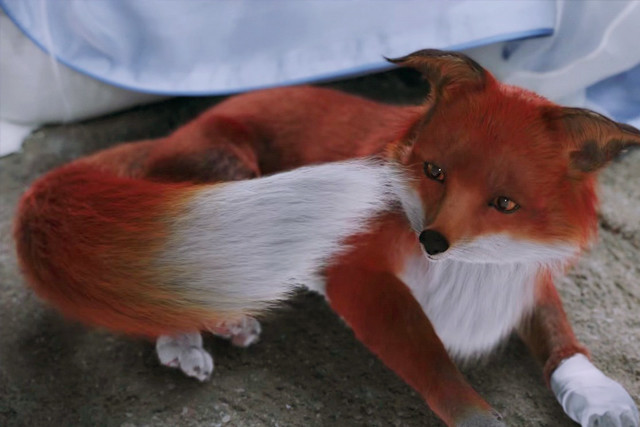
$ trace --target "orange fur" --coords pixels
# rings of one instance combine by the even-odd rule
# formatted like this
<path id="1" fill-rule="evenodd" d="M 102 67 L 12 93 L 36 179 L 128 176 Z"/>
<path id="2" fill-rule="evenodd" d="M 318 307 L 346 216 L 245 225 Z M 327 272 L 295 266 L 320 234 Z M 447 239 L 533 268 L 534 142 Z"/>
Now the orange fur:
<path id="1" fill-rule="evenodd" d="M 536 291 L 537 304 L 533 312 L 519 328 L 520 335 L 532 350 L 533 354 L 543 364 L 543 374 L 548 385 L 552 373 L 562 360 L 578 352 L 589 356 L 587 349 L 578 343 L 564 311 L 560 298 L 550 277 L 546 276 L 540 278 Z"/>
<path id="2" fill-rule="evenodd" d="M 162 273 L 154 270 L 153 263 L 166 238 L 167 222 L 177 213 L 185 197 L 189 197 L 194 189 L 183 184 L 160 184 L 144 180 L 106 175 L 80 162 L 60 168 L 34 184 L 23 197 L 19 207 L 20 217 L 15 230 L 18 255 L 24 272 L 37 293 L 55 305 L 64 313 L 75 319 L 128 333 L 155 336 L 169 332 L 198 329 L 204 326 L 203 318 L 212 320 L 216 317 L 199 307 L 191 305 L 180 295 L 157 286 L 157 275 Z"/>
<path id="3" fill-rule="evenodd" d="M 354 265 L 342 264 L 331 269 L 328 274 L 329 283 L 327 294 L 332 306 L 352 328 L 358 339 L 423 396 L 434 412 L 450 425 L 478 412 L 491 410 L 489 405 L 469 386 L 448 356 L 426 316 L 409 291 L 393 274 L 385 271 L 374 271 Z"/>

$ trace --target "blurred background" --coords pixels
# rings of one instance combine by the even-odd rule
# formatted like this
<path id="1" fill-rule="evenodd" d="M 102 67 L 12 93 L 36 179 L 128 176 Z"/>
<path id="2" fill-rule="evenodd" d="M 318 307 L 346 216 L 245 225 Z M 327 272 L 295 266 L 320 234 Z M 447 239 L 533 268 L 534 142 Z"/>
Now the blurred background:
<path id="1" fill-rule="evenodd" d="M 403 1 L 362 0 L 342 1 L 306 0 L 300 1 L 112 0 L 104 1 L 0 0 L 0 155 L 18 150 L 24 137 L 42 124 L 76 121 L 173 96 L 224 95 L 268 86 L 328 81 L 384 71 L 391 68 L 382 57 L 398 57 L 423 48 L 463 50 L 504 81 L 528 88 L 562 104 L 592 108 L 621 121 L 640 127 L 640 1 L 487 0 Z"/>

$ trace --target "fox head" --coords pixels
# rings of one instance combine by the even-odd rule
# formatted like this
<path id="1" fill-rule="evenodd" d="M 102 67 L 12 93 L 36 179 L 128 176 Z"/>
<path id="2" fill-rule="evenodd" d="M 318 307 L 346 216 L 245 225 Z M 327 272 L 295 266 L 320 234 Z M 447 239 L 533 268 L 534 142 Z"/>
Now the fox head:
<path id="1" fill-rule="evenodd" d="M 473 262 L 499 262 L 540 261 L 576 254 L 594 238 L 597 227 L 597 199 L 594 186 L 596 173 L 626 147 L 640 144 L 640 132 L 633 127 L 615 122 L 590 110 L 561 107 L 530 91 L 500 83 L 476 62 L 462 54 L 435 50 L 422 50 L 390 62 L 416 69 L 426 77 L 431 88 L 422 117 L 410 127 L 404 136 L 390 146 L 388 155 L 405 166 L 409 170 L 422 203 L 419 238 L 427 257 L 434 259 L 450 258 Z"/>

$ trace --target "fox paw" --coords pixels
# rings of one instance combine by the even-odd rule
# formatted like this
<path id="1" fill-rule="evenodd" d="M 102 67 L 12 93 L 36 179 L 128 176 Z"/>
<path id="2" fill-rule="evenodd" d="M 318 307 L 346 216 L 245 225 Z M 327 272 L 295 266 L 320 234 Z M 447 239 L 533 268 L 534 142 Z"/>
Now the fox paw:
<path id="1" fill-rule="evenodd" d="M 209 379 L 213 371 L 214 366 L 212 357 L 207 351 L 203 349 L 202 338 L 199 333 L 188 333 L 172 336 L 160 336 L 156 342 L 156 352 L 161 363 L 166 366 L 174 368 L 178 368 L 188 376 L 193 377 L 203 382 Z"/>
<path id="2" fill-rule="evenodd" d="M 261 326 L 258 320 L 250 316 L 246 316 L 237 320 L 220 322 L 209 328 L 209 331 L 215 335 L 223 338 L 230 339 L 232 344 L 239 347 L 246 347 L 257 342 L 261 332 Z"/>
<path id="3" fill-rule="evenodd" d="M 620 384 L 609 378 L 598 369 L 582 354 L 577 354 L 564 360 L 551 376 L 551 389 L 569 417 L 584 427 L 638 427 L 640 423 L 638 410 L 634 402 L 627 392 Z"/>

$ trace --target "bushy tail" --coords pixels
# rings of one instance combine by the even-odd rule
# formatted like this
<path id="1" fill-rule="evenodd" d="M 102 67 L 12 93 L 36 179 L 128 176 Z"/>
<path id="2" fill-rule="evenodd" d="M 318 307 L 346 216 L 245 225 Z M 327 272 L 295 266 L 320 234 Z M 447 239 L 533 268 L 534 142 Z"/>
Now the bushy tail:
<path id="1" fill-rule="evenodd" d="M 295 286 L 304 285 L 322 291 L 322 284 L 318 274 L 327 263 L 344 248 L 344 239 L 363 231 L 374 216 L 406 200 L 407 186 L 395 166 L 375 160 L 359 160 L 308 167 L 259 179 L 204 185 L 159 183 L 141 179 L 119 177 L 84 164 L 74 164 L 55 170 L 34 184 L 21 200 L 15 230 L 19 260 L 29 282 L 39 294 L 73 318 L 128 333 L 154 335 L 205 328 L 212 322 L 257 312 L 288 295 Z"/>
<path id="2" fill-rule="evenodd" d="M 179 205 L 193 189 L 182 184 L 160 184 L 142 180 L 118 177 L 86 165 L 73 164 L 53 171 L 36 182 L 21 198 L 14 231 L 19 261 L 28 281 L 40 296 L 51 302 L 69 316 L 87 322 L 126 332 L 152 335 L 169 327 L 169 322 L 176 322 L 176 327 L 181 327 L 181 315 L 175 308 L 184 302 L 155 282 L 153 266 L 170 232 L 168 226 L 172 215 L 179 210 Z M 158 307 L 165 307 L 162 318 L 158 318 Z"/>

